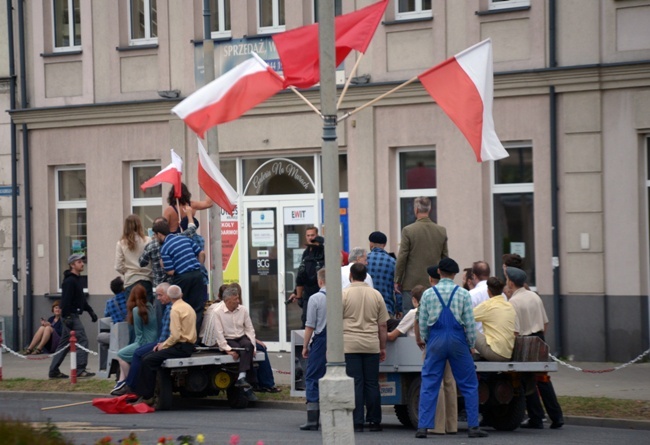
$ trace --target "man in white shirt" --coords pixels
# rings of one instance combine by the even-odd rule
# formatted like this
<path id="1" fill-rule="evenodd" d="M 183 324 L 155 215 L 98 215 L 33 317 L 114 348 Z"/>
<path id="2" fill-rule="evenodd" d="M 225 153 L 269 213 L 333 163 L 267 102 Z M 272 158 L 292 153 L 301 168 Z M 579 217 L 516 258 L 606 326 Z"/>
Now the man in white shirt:
<path id="1" fill-rule="evenodd" d="M 246 377 L 253 383 L 257 382 L 253 370 L 253 363 L 256 351 L 255 331 L 247 309 L 240 304 L 238 289 L 230 287 L 223 292 L 223 304 L 214 310 L 214 327 L 217 339 L 217 345 L 223 351 L 232 356 L 235 360 L 239 359 L 239 375 L 235 386 L 250 390 L 251 386 Z"/>
<path id="2" fill-rule="evenodd" d="M 474 308 L 485 301 L 489 300 L 487 285 L 487 280 L 490 276 L 490 267 L 488 263 L 484 261 L 475 261 L 472 266 L 472 280 L 475 287 L 469 291 L 472 301 L 472 307 Z M 477 332 L 483 333 L 482 322 L 476 322 L 476 328 Z"/>
<path id="3" fill-rule="evenodd" d="M 349 263 L 346 265 L 341 267 L 341 280 L 343 289 L 347 288 L 350 284 L 350 268 L 353 264 L 358 262 L 367 266 L 367 252 L 365 248 L 359 247 L 354 247 L 350 252 L 348 257 Z M 369 286 L 374 288 L 373 283 L 372 277 L 367 273 L 365 281 Z"/>

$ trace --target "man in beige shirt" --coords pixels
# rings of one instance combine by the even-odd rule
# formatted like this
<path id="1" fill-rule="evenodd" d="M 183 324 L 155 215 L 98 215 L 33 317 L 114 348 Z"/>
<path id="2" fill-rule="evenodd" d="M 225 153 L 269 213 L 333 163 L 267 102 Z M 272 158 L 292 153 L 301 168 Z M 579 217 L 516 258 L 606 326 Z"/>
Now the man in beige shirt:
<path id="1" fill-rule="evenodd" d="M 344 349 L 347 374 L 355 380 L 355 407 L 353 412 L 354 432 L 362 432 L 364 428 L 364 418 L 370 424 L 369 431 L 381 431 L 381 400 L 378 380 L 379 376 L 379 363 L 385 359 L 386 355 L 387 323 L 389 317 L 384 300 L 381 294 L 364 282 L 367 272 L 366 266 L 360 263 L 354 263 L 350 269 L 351 286 L 343 290 L 342 300 L 343 308 L 343 327 Z M 364 406 L 368 411 L 364 417 Z"/>
<path id="2" fill-rule="evenodd" d="M 256 376 L 253 370 L 253 363 L 256 351 L 255 331 L 247 309 L 240 304 L 238 291 L 234 288 L 227 288 L 223 294 L 223 302 L 213 311 L 214 328 L 218 347 L 223 351 L 232 356 L 235 360 L 239 359 L 239 375 L 235 386 L 247 389 L 251 389 L 251 383 L 256 383 Z"/>
<path id="3" fill-rule="evenodd" d="M 171 300 L 170 323 L 170 335 L 165 341 L 154 346 L 153 351 L 146 355 L 143 359 L 136 391 L 144 403 L 153 404 L 153 399 L 157 372 L 164 361 L 169 358 L 181 358 L 190 357 L 194 349 L 194 345 L 197 339 L 196 322 L 196 314 L 193 308 L 182 299 L 183 294 L 180 287 L 172 284 L 167 291 L 168 296 Z"/>

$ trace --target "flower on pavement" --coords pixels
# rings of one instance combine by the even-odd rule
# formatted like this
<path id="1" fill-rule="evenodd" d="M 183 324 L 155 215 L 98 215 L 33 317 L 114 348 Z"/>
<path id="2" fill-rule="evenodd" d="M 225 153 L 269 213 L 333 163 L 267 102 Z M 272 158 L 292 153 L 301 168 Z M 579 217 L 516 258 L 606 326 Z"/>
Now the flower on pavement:
<path id="1" fill-rule="evenodd" d="M 204 443 L 204 441 L 205 439 L 203 434 L 197 434 L 196 439 L 198 444 L 199 443 Z"/>
<path id="2" fill-rule="evenodd" d="M 232 445 L 239 445 L 240 441 L 240 436 L 238 435 L 231 435 L 231 436 L 229 444 Z"/>

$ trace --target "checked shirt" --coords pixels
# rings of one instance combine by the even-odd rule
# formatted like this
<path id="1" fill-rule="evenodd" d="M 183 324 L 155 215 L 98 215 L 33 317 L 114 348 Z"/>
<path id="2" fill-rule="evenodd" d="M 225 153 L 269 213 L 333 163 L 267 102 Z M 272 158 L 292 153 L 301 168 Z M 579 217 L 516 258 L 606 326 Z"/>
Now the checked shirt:
<path id="1" fill-rule="evenodd" d="M 453 314 L 455 319 L 464 327 L 467 340 L 469 347 L 474 347 L 476 337 L 475 322 L 472 305 L 471 297 L 468 291 L 460 287 L 456 292 L 450 305 L 450 309 Z M 442 306 L 433 288 L 428 288 L 422 295 L 419 307 L 419 322 L 421 338 L 426 341 L 429 334 L 429 327 L 434 325 L 438 319 L 442 311 Z M 450 296 L 456 285 L 450 278 L 444 278 L 435 286 L 440 294 L 443 301 L 447 304 Z"/>
<path id="2" fill-rule="evenodd" d="M 385 301 L 388 312 L 393 316 L 397 312 L 402 312 L 402 303 L 401 294 L 394 295 L 394 277 L 396 260 L 392 257 L 383 249 L 376 247 L 367 255 L 367 270 L 372 278 L 375 289 L 380 292 Z"/>

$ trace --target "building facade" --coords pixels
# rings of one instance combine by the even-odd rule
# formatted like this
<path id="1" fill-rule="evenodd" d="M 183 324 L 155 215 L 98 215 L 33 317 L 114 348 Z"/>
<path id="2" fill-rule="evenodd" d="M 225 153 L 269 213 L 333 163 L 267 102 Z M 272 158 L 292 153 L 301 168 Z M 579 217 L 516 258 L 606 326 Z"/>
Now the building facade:
<path id="1" fill-rule="evenodd" d="M 354 82 L 341 103 L 340 114 L 353 110 L 486 37 L 492 38 L 495 79 L 494 116 L 496 131 L 511 156 L 498 162 L 477 163 L 467 141 L 417 81 L 341 122 L 338 129 L 342 248 L 367 245 L 367 234 L 378 229 L 388 235 L 388 250 L 398 252 L 401 228 L 413 221 L 412 198 L 423 195 L 433 198 L 432 218 L 448 228 L 450 254 L 464 268 L 483 258 L 499 273 L 503 253 L 521 253 L 530 283 L 544 299 L 551 323 L 547 337 L 554 351 L 583 360 L 629 360 L 648 348 L 650 125 L 650 0 L 392 0 L 356 73 L 351 72 L 360 55 L 352 53 L 336 73 L 341 84 L 351 74 Z M 169 110 L 203 83 L 203 2 L 170 0 L 39 0 L 25 4 L 25 82 L 28 106 L 10 111 L 11 120 L 28 134 L 18 136 L 20 153 L 28 153 L 29 183 L 17 179 L 21 194 L 29 193 L 31 224 L 19 223 L 19 308 L 3 295 L 0 312 L 7 320 L 16 308 L 27 336 L 30 321 L 38 320 L 58 291 L 67 256 L 74 251 L 88 254 L 88 290 L 92 307 L 101 312 L 113 277 L 114 248 L 126 216 L 138 212 L 147 227 L 166 205 L 167 187 L 141 192 L 138 185 L 168 164 L 170 147 L 184 158 L 184 181 L 198 198 L 196 136 Z M 241 282 L 259 336 L 275 350 L 287 350 L 290 330 L 299 327 L 299 308 L 282 304 L 293 289 L 306 226 L 323 224 L 321 185 L 329 177 L 320 164 L 321 119 L 290 91 L 284 91 L 235 121 L 217 128 L 221 170 L 241 195 L 235 216 L 221 215 L 225 280 Z M 222 74 L 254 51 L 280 70 L 271 34 L 315 22 L 317 0 L 211 0 L 215 74 Z M 372 4 L 372 0 L 336 1 L 337 13 L 346 13 Z M 319 91 L 315 87 L 302 93 L 318 107 Z M 208 217 L 201 215 L 201 232 L 207 237 Z M 25 196 L 19 196 L 19 214 L 25 211 Z"/>

